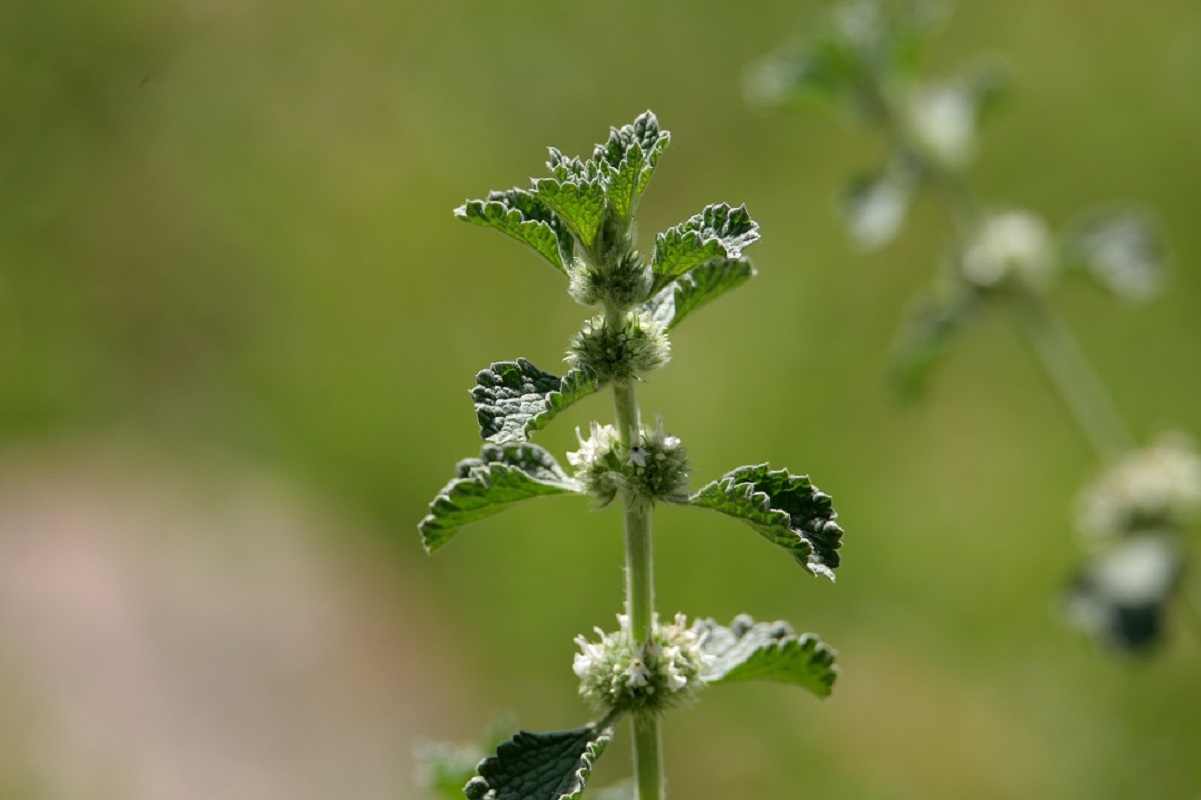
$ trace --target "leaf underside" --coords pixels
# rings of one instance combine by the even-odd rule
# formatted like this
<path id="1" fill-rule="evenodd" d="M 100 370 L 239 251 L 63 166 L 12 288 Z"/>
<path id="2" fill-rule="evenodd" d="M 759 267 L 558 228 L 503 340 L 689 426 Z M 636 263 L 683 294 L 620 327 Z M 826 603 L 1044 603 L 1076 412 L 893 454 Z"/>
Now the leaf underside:
<path id="1" fill-rule="evenodd" d="M 720 626 L 710 619 L 701 621 L 697 629 L 703 632 L 702 650 L 715 658 L 700 677 L 708 684 L 753 680 L 762 680 L 799 686 L 820 697 L 828 697 L 839 672 L 834 664 L 836 653 L 813 634 L 797 634 L 786 622 L 756 623 L 748 616 L 740 615 L 727 627 Z"/>
<path id="2" fill-rule="evenodd" d="M 639 309 L 648 314 L 652 320 L 664 325 L 668 329 L 675 327 L 685 316 L 726 292 L 742 284 L 756 274 L 749 261 L 742 259 L 719 259 L 696 267 L 673 281 L 655 295 Z"/>
<path id="3" fill-rule="evenodd" d="M 746 522 L 765 538 L 789 551 L 797 561 L 810 572 L 834 580 L 834 569 L 840 565 L 839 549 L 843 531 L 835 521 L 837 515 L 832 506 L 831 498 L 817 489 L 806 476 L 794 476 L 786 470 L 770 470 L 767 464 L 737 468 L 703 487 L 688 500 L 691 505 L 715 510 Z"/>
<path id="4" fill-rule="evenodd" d="M 445 486 L 430 505 L 430 513 L 418 524 L 426 550 L 431 553 L 443 546 L 465 525 L 495 514 L 515 502 L 536 497 L 579 492 L 575 483 L 547 451 L 533 443 L 512 443 L 505 445 L 485 445 L 479 458 L 463 459 L 456 467 L 456 477 Z"/>
<path id="5" fill-rule="evenodd" d="M 471 200 L 454 210 L 455 216 L 462 220 L 486 227 L 492 227 L 531 247 L 565 276 L 572 262 L 574 245 L 571 234 L 543 201 L 526 191 L 519 189 L 491 192 L 485 200 Z"/>
<path id="6" fill-rule="evenodd" d="M 596 760 L 602 754 L 612 735 L 612 723 L 606 720 L 573 730 L 541 734 L 523 731 L 501 745 L 495 754 L 485 759 L 479 764 L 477 777 L 467 784 L 464 791 L 468 800 L 575 800 L 582 792 Z"/>
<path id="7" fill-rule="evenodd" d="M 482 438 L 493 443 L 521 442 L 527 440 L 533 431 L 542 429 L 559 413 L 582 398 L 598 390 L 602 384 L 592 371 L 573 369 L 561 378 L 540 369 L 524 358 L 515 361 L 497 362 L 477 374 L 472 394 Z"/>

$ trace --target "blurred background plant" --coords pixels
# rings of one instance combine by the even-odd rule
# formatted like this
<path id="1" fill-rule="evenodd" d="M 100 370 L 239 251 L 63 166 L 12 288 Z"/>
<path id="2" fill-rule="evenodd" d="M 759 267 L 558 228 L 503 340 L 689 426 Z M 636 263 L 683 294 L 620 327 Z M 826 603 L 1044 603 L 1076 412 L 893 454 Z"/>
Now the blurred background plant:
<path id="1" fill-rule="evenodd" d="M 16 2 L 0 5 L 0 608 L 0 796 L 25 798 L 418 797 L 410 754 L 414 735 L 467 741 L 503 697 L 529 728 L 551 729 L 579 712 L 571 639 L 620 605 L 621 543 L 611 511 L 583 517 L 568 503 L 516 510 L 430 561 L 412 530 L 455 458 L 478 447 L 468 388 L 482 351 L 525 354 L 549 369 L 580 320 L 553 283 L 512 278 L 537 259 L 463 232 L 448 211 L 473 192 L 542 169 L 530 141 L 583 151 L 607 125 L 652 106 L 678 139 L 640 213 L 647 232 L 718 199 L 745 203 L 766 233 L 755 263 L 763 276 L 693 321 L 672 345 L 679 358 L 639 391 L 647 414 L 669 409 L 675 433 L 707 442 L 693 457 L 698 475 L 760 458 L 814 473 L 831 495 L 857 499 L 844 524 L 857 532 L 836 590 L 796 578 L 794 565 L 682 510 L 657 518 L 661 605 L 724 619 L 738 612 L 791 620 L 838 643 L 844 676 L 828 704 L 758 686 L 735 687 L 668 722 L 665 754 L 673 795 L 793 799 L 799 791 L 830 798 L 1192 797 L 1201 787 L 1197 638 L 1178 635 L 1150 662 L 1117 666 L 1061 630 L 1047 600 L 1079 559 L 1065 503 L 1097 461 L 1055 408 L 1000 314 L 977 319 L 963 356 L 943 363 L 934 399 L 899 412 L 878 387 L 905 300 L 925 285 L 946 232 L 940 207 L 921 196 L 909 207 L 905 234 L 887 250 L 858 255 L 832 223 L 828 188 L 881 153 L 875 137 L 743 111 L 741 68 L 817 17 L 824 4 L 679 2 L 606 5 L 622 36 L 598 36 L 598 10 L 588 4 L 167 2 Z M 1195 224 L 1201 184 L 1201 6 L 1190 0 L 1145 3 L 989 0 L 962 5 L 928 64 L 934 75 L 987 47 L 1006 52 L 1021 97 L 977 133 L 982 158 L 963 167 L 983 195 L 1035 209 L 1058 231 L 1096 198 L 1137 197 L 1172 235 L 1172 289 L 1149 304 L 1117 304 L 1103 292 L 1049 290 L 1134 431 L 1200 430 L 1201 232 Z M 724 351 L 739 380 L 717 380 L 688 353 Z M 570 449 L 586 409 L 547 433 L 547 447 Z M 616 747 L 598 769 L 597 786 L 629 771 Z M 713 565 L 764 577 L 762 581 L 716 580 Z M 510 296 L 544 312 L 513 318 Z"/>
<path id="2" fill-rule="evenodd" d="M 1160 644 L 1169 610 L 1180 605 L 1201 634 L 1201 608 L 1190 596 L 1182 578 L 1201 514 L 1201 458 L 1185 434 L 1169 433 L 1142 449 L 1086 355 L 1053 306 L 1053 293 L 1062 279 L 1080 273 L 1122 301 L 1146 302 L 1158 295 L 1164 282 L 1165 251 L 1156 219 L 1143 209 L 1116 205 L 1080 213 L 1057 234 L 1040 214 L 984 200 L 974 186 L 968 169 L 977 151 L 980 123 L 1004 91 L 1005 81 L 996 60 L 978 63 L 946 79 L 925 76 L 924 63 L 948 8 L 931 0 L 849 0 L 833 7 L 799 39 L 750 68 L 745 87 L 751 101 L 769 107 L 806 103 L 839 111 L 883 140 L 883 167 L 848 182 L 839 207 L 844 225 L 854 242 L 868 252 L 889 244 L 900 232 L 917 193 L 927 191 L 950 220 L 952 241 L 945 247 L 935 285 L 912 300 L 891 358 L 890 375 L 895 392 L 907 401 L 923 391 L 932 367 L 978 317 L 996 307 L 1010 313 L 1071 418 L 1100 461 L 1103 472 L 1080 495 L 1077 528 L 1087 556 L 1064 593 L 1063 608 L 1067 620 L 1120 654 L 1145 654 Z M 1031 526 L 1039 537 L 1055 526 Z"/>

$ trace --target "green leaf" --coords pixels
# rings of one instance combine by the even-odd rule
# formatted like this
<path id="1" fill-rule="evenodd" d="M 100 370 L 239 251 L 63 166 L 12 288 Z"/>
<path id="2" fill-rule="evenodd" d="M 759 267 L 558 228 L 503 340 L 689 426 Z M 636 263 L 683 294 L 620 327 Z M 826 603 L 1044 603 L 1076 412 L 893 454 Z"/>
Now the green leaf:
<path id="1" fill-rule="evenodd" d="M 785 622 L 755 623 L 748 615 L 738 615 L 727 629 L 710 619 L 700 621 L 696 628 L 702 639 L 702 650 L 714 659 L 700 677 L 708 684 L 728 683 L 736 681 L 761 680 L 800 686 L 820 697 L 828 697 L 839 672 L 834 664 L 836 653 L 811 633 L 799 635 Z"/>
<path id="2" fill-rule="evenodd" d="M 650 316 L 652 320 L 670 329 L 677 325 L 685 316 L 724 293 L 742 284 L 756 274 L 749 261 L 742 259 L 719 259 L 699 266 L 671 282 L 638 310 Z"/>
<path id="3" fill-rule="evenodd" d="M 758 225 L 749 216 L 744 205 L 734 208 L 724 203 L 707 206 L 702 212 L 656 236 L 652 265 L 656 292 L 677 277 L 702 264 L 721 258 L 739 258 L 742 250 L 759 238 Z"/>
<path id="4" fill-rule="evenodd" d="M 498 747 L 495 755 L 485 759 L 479 764 L 478 775 L 469 782 L 463 791 L 469 800 L 574 800 L 580 797 L 596 760 L 602 754 L 612 735 L 612 720 L 608 719 L 579 729 L 541 734 L 523 731 Z"/>
<path id="5" fill-rule="evenodd" d="M 590 161 L 584 162 L 577 158 L 568 158 L 555 148 L 550 148 L 550 159 L 547 164 L 555 177 L 532 180 L 534 194 L 553 211 L 583 244 L 587 249 L 592 247 L 604 218 L 605 204 L 604 182 L 596 164 Z"/>
<path id="6" fill-rule="evenodd" d="M 572 369 L 562 378 L 539 369 L 523 357 L 515 361 L 497 362 L 477 374 L 472 394 L 482 437 L 487 441 L 498 443 L 526 441 L 533 431 L 542 429 L 560 412 L 580 399 L 598 390 L 602 384 L 591 370 Z"/>
<path id="7" fill-rule="evenodd" d="M 528 192 L 520 189 L 512 189 L 504 192 L 491 192 L 485 200 L 470 200 L 453 211 L 457 218 L 482 226 L 494 228 L 531 247 L 566 276 L 572 262 L 574 243 L 570 233 L 543 202 Z"/>
<path id="8" fill-rule="evenodd" d="M 797 561 L 815 576 L 820 575 L 834 580 L 834 570 L 840 563 L 839 549 L 843 531 L 835 521 L 837 515 L 832 506 L 831 498 L 814 487 L 808 477 L 791 475 L 787 470 L 770 470 L 767 464 L 737 468 L 702 488 L 688 500 L 691 505 L 715 510 L 746 522 L 765 538 L 789 551 Z"/>
<path id="9" fill-rule="evenodd" d="M 899 400 L 909 402 L 923 392 L 933 368 L 955 338 L 968 324 L 981 304 L 981 294 L 968 288 L 961 288 L 946 296 L 934 296 L 920 297 L 909 307 L 890 360 L 888 375 L 889 386 Z"/>
<path id="10" fill-rule="evenodd" d="M 606 194 L 615 213 L 623 220 L 629 220 L 653 173 L 658 160 L 670 141 L 669 132 L 659 130 L 657 118 L 648 109 L 631 124 L 612 129 L 608 141 L 595 147 L 592 160 L 606 179 Z"/>
<path id="11" fill-rule="evenodd" d="M 456 477 L 447 484 L 430 505 L 430 513 L 418 524 L 426 551 L 431 553 L 443 546 L 465 525 L 502 511 L 512 503 L 536 497 L 579 492 L 575 483 L 547 451 L 531 443 L 512 443 L 505 445 L 484 445 L 480 458 L 463 459 L 456 467 Z"/>
<path id="12" fill-rule="evenodd" d="M 1156 295 L 1163 285 L 1166 269 L 1165 249 L 1158 224 L 1151 214 L 1136 208 L 1119 207 L 1092 212 L 1071 225 L 1065 233 L 1063 243 L 1064 262 L 1070 268 L 1086 272 L 1117 296 L 1133 300 L 1146 300 Z"/>

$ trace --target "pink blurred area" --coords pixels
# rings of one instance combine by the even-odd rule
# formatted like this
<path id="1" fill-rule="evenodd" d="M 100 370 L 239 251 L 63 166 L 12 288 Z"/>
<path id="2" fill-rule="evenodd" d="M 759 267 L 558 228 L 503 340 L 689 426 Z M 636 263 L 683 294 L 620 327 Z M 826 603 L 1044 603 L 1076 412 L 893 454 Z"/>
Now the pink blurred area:
<path id="1" fill-rule="evenodd" d="M 0 785 L 19 788 L 25 797 L 183 800 L 215 798 L 259 800 L 347 797 L 392 798 L 415 793 L 410 754 L 414 737 L 436 728 L 435 710 L 448 708 L 451 678 L 438 662 L 437 614 L 395 562 L 344 541 L 355 539 L 354 523 L 309 502 L 278 481 L 239 464 L 197 465 L 123 448 L 70 446 L 47 452 L 8 453 L 0 466 Z"/>

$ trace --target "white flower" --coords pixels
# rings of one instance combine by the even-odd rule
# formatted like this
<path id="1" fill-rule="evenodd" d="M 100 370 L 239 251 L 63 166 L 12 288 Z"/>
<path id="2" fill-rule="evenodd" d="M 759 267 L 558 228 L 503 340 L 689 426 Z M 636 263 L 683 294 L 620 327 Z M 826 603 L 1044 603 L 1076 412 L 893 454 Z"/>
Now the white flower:
<path id="1" fill-rule="evenodd" d="M 646 464 L 646 454 L 644 449 L 639 446 L 634 446 L 629 448 L 626 458 L 626 464 L 640 468 L 645 468 Z"/>
<path id="2" fill-rule="evenodd" d="M 577 427 L 576 434 L 581 449 L 566 454 L 569 463 L 578 469 L 586 469 L 595 465 L 612 451 L 614 443 L 617 439 L 617 431 L 612 425 L 602 425 L 594 421 L 590 425 L 591 436 L 586 440 L 582 435 Z"/>
<path id="3" fill-rule="evenodd" d="M 942 84 L 928 87 L 914 95 L 909 104 L 908 113 L 911 131 L 917 142 L 939 161 L 948 166 L 961 166 L 969 160 L 974 153 L 976 109 L 970 95 L 962 88 L 953 84 Z"/>

